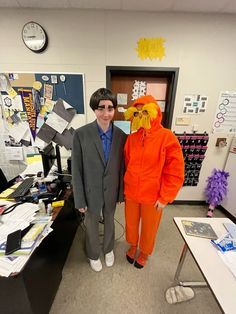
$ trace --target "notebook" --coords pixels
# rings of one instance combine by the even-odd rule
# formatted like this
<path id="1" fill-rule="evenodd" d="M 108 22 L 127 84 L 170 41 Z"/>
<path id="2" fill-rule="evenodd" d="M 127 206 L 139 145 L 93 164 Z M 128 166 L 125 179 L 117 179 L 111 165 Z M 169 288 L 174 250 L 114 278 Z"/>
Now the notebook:
<path id="1" fill-rule="evenodd" d="M 212 227 L 209 223 L 205 223 L 192 221 L 187 220 L 183 220 L 181 221 L 184 228 L 185 232 L 187 235 L 199 237 L 211 239 L 217 239 L 218 237 Z"/>

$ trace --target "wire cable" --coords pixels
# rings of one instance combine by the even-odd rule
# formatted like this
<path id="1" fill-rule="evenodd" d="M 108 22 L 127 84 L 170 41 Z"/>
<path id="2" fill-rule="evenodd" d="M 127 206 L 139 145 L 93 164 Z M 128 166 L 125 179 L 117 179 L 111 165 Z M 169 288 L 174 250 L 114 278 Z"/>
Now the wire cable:
<path id="1" fill-rule="evenodd" d="M 122 224 L 115 218 L 114 217 L 114 221 L 121 226 L 122 230 L 122 232 L 120 236 L 115 239 L 115 241 L 117 241 L 123 237 L 125 232 L 125 228 L 124 228 L 123 224 Z M 82 215 L 81 220 L 80 226 L 83 231 L 86 232 L 86 227 L 84 221 L 85 219 L 85 215 Z M 99 222 L 100 224 L 104 224 L 104 220 L 100 220 Z M 99 236 L 104 236 L 104 233 L 99 233 Z"/>

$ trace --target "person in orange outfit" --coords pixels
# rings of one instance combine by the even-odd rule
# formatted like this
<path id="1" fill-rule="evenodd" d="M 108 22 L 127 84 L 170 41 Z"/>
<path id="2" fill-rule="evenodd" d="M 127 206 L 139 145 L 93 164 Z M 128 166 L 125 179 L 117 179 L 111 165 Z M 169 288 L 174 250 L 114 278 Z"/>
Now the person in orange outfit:
<path id="1" fill-rule="evenodd" d="M 133 263 L 136 268 L 144 268 L 148 257 L 152 253 L 158 228 L 160 223 L 163 209 L 167 204 L 173 201 L 182 185 L 184 178 L 184 161 L 182 151 L 179 142 L 171 130 L 164 128 L 161 124 L 162 115 L 159 107 L 152 95 L 139 97 L 125 113 L 125 119 L 131 121 L 131 128 L 132 132 L 128 137 L 125 146 L 125 156 L 126 170 L 124 178 L 125 209 L 126 229 L 126 239 L 130 246 L 126 254 L 128 262 Z M 141 228 L 139 234 L 139 226 L 141 220 Z M 139 246 L 139 253 L 137 257 L 138 250 Z"/>

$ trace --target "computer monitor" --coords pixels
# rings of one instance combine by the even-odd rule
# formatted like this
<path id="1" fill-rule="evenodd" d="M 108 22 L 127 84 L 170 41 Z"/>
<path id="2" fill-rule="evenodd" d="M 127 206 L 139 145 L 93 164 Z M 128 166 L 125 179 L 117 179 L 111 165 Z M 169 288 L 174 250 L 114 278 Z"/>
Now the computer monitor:
<path id="1" fill-rule="evenodd" d="M 58 174 L 62 174 L 62 168 L 61 159 L 60 148 L 58 144 L 57 144 L 55 148 L 56 150 L 56 154 L 57 170 Z"/>
<path id="2" fill-rule="evenodd" d="M 58 174 L 62 174 L 61 158 L 59 145 L 55 145 L 57 146 L 55 148 L 52 143 L 49 143 L 44 149 L 40 151 L 42 157 L 43 169 L 44 173 L 44 177 L 46 177 L 50 171 L 51 168 L 55 161 L 56 159 L 57 165 L 57 172 Z"/>

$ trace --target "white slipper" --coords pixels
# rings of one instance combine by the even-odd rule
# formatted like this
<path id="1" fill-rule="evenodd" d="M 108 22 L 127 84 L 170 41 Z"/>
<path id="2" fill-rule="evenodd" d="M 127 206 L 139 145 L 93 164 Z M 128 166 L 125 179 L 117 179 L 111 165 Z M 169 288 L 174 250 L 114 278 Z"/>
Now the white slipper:
<path id="1" fill-rule="evenodd" d="M 194 291 L 190 287 L 176 286 L 175 287 L 171 287 L 167 289 L 166 294 L 165 293 L 166 300 L 169 304 L 173 304 L 178 303 L 192 299 L 194 296 Z"/>

